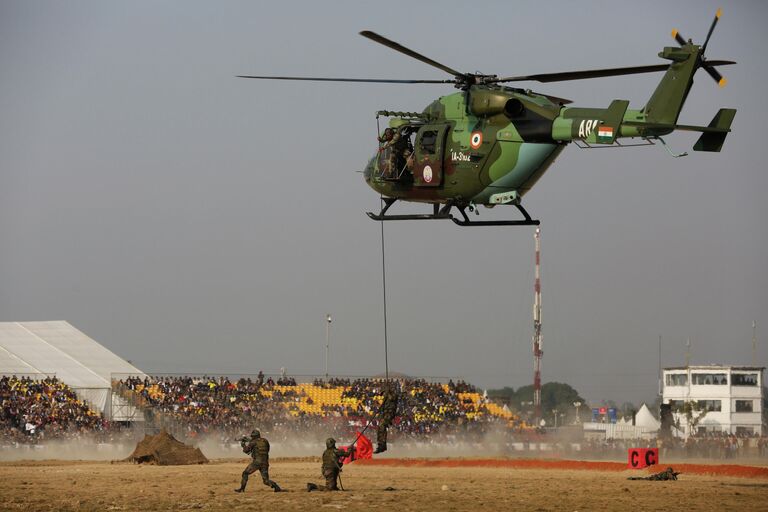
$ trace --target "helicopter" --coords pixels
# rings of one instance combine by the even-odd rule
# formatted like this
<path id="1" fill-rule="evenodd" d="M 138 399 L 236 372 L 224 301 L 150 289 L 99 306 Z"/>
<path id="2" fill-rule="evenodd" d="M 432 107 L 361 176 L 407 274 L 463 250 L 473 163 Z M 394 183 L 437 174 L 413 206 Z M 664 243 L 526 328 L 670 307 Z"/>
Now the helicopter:
<path id="1" fill-rule="evenodd" d="M 723 11 L 718 9 L 703 44 L 698 46 L 674 29 L 671 34 L 679 46 L 664 47 L 658 56 L 670 62 L 661 64 L 500 77 L 496 75 L 460 72 L 371 31 L 359 32 L 362 36 L 450 74 L 454 78 L 439 80 L 418 80 L 237 75 L 241 78 L 255 79 L 408 84 L 452 84 L 460 91 L 437 98 L 421 112 L 380 110 L 375 115 L 389 118 L 389 126 L 379 138 L 380 146 L 363 171 L 365 182 L 382 196 L 382 207 L 379 213 L 366 212 L 375 221 L 448 219 L 462 226 L 540 225 L 522 205 L 521 199 L 537 182 L 569 143 L 585 148 L 653 145 L 658 141 L 667 147 L 662 137 L 676 130 L 701 132 L 693 151 L 720 152 L 737 110 L 721 107 L 707 127 L 678 124 L 678 119 L 698 69 L 703 69 L 723 88 L 727 81 L 715 67 L 736 64 L 732 61 L 705 59 L 705 50 Z M 501 84 L 529 81 L 545 83 L 654 72 L 666 71 L 647 103 L 641 109 L 629 109 L 629 100 L 614 99 L 607 108 L 570 107 L 571 100 Z M 467 212 L 479 214 L 479 205 L 491 208 L 501 205 L 513 205 L 524 218 L 505 220 L 471 220 Z M 398 201 L 425 203 L 432 205 L 431 214 L 388 214 L 388 209 Z M 631 143 L 622 143 L 622 139 L 639 139 Z M 460 213 L 458 217 L 450 213 L 454 208 Z"/>

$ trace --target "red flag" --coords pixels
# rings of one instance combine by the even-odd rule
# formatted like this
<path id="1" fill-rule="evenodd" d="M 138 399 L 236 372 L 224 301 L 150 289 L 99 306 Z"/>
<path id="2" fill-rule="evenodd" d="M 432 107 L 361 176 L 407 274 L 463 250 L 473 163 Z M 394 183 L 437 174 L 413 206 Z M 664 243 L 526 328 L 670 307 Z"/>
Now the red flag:
<path id="1" fill-rule="evenodd" d="M 365 436 L 359 433 L 358 434 L 359 438 L 356 446 L 355 455 L 355 459 L 372 459 L 373 451 L 373 446 L 370 440 Z"/>
<path id="2" fill-rule="evenodd" d="M 373 447 L 370 440 L 359 432 L 357 432 L 357 441 L 354 452 L 350 456 L 346 457 L 341 460 L 342 464 L 347 464 L 359 459 L 372 459 L 373 451 Z M 347 450 L 348 446 L 342 446 L 341 448 Z"/>

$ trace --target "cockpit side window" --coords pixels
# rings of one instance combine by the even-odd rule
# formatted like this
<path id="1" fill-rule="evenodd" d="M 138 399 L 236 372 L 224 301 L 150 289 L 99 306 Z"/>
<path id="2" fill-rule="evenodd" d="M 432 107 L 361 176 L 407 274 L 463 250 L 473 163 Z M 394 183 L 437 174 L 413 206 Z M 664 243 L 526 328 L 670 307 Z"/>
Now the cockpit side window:
<path id="1" fill-rule="evenodd" d="M 430 130 L 422 132 L 421 138 L 419 143 L 421 148 L 424 153 L 431 154 L 435 154 L 436 151 L 437 131 Z"/>

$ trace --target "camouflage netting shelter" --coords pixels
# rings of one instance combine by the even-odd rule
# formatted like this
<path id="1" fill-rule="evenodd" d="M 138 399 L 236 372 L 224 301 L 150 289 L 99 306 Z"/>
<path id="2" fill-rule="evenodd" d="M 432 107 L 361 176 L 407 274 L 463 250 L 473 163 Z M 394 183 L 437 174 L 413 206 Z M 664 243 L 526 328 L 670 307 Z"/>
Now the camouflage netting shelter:
<path id="1" fill-rule="evenodd" d="M 177 440 L 166 431 L 162 431 L 156 435 L 145 435 L 144 439 L 140 441 L 134 451 L 126 460 L 140 464 L 145 463 L 160 465 L 178 465 L 201 464 L 209 462 L 199 448 L 194 448 Z"/>

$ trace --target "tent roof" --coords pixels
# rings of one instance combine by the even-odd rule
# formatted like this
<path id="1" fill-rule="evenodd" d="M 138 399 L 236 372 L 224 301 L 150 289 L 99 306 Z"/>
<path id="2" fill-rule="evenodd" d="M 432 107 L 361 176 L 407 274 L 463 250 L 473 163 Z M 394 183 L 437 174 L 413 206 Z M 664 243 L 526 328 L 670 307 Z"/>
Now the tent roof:
<path id="1" fill-rule="evenodd" d="M 635 417 L 635 422 L 636 426 L 647 427 L 653 429 L 658 429 L 660 426 L 660 422 L 654 417 L 645 403 L 643 403 L 641 407 L 637 413 Z"/>
<path id="2" fill-rule="evenodd" d="M 0 322 L 0 375 L 41 374 L 55 375 L 61 381 L 74 388 L 111 388 L 111 374 L 125 374 L 144 375 L 141 371 L 77 329 L 65 321 L 48 321 L 44 322 Z"/>

